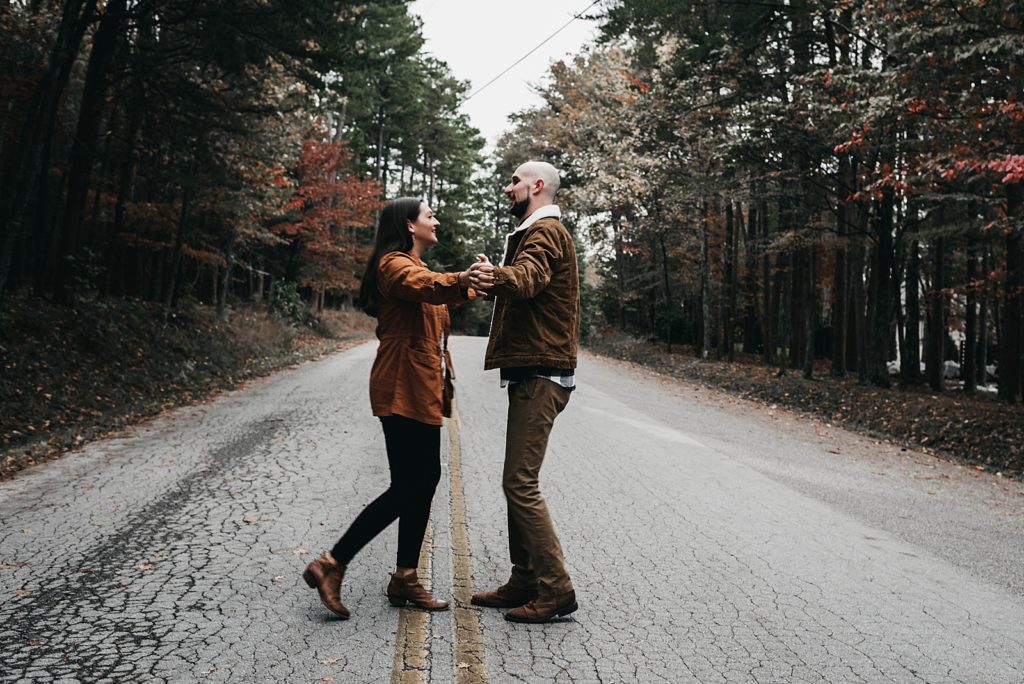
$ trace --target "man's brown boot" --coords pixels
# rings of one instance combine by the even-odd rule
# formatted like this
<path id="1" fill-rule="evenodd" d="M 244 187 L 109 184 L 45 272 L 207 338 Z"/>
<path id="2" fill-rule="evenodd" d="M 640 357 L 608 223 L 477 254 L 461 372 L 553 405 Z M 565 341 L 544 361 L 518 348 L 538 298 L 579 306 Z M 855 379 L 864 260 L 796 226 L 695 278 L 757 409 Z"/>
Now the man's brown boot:
<path id="1" fill-rule="evenodd" d="M 303 574 L 303 578 L 309 587 L 316 589 L 323 604 L 332 612 L 342 619 L 350 618 L 350 612 L 342 603 L 340 599 L 340 590 L 346 566 L 338 563 L 330 555 L 325 555 L 311 562 Z"/>
<path id="2" fill-rule="evenodd" d="M 392 574 L 386 591 L 390 604 L 397 607 L 403 606 L 408 602 L 419 608 L 432 611 L 443 611 L 449 608 L 449 602 L 434 597 L 420 584 L 415 571 L 407 575 Z"/>
<path id="3" fill-rule="evenodd" d="M 505 584 L 492 591 L 485 591 L 474 593 L 471 599 L 471 603 L 476 606 L 499 608 L 513 608 L 521 606 L 538 597 L 536 591 L 515 588 Z"/>
<path id="4" fill-rule="evenodd" d="M 555 617 L 568 615 L 576 611 L 578 607 L 574 590 L 555 596 L 540 596 L 522 606 L 512 609 L 506 614 L 505 619 L 512 622 L 529 623 L 541 623 L 549 621 Z"/>

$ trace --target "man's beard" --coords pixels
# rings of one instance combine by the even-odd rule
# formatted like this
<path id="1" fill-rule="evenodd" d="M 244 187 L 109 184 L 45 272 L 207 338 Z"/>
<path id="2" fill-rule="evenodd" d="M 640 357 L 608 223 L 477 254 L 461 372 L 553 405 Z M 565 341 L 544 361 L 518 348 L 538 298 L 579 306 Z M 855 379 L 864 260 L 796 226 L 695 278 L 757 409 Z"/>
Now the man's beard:
<path id="1" fill-rule="evenodd" d="M 529 204 L 529 196 L 523 200 L 514 203 L 510 208 L 510 213 L 518 220 L 522 220 L 524 217 Z"/>

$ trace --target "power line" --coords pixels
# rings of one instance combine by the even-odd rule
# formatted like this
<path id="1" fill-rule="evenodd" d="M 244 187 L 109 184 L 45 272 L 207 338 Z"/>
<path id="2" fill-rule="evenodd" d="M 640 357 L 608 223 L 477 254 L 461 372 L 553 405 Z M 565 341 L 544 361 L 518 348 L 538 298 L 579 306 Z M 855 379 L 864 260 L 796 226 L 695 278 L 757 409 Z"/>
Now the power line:
<path id="1" fill-rule="evenodd" d="M 575 15 L 568 21 L 508 67 L 494 77 L 463 100 L 464 103 L 471 99 L 496 81 L 520 63 L 561 32 L 575 21 L 581 18 L 583 14 L 599 3 L 602 0 L 595 0 L 590 5 Z"/>

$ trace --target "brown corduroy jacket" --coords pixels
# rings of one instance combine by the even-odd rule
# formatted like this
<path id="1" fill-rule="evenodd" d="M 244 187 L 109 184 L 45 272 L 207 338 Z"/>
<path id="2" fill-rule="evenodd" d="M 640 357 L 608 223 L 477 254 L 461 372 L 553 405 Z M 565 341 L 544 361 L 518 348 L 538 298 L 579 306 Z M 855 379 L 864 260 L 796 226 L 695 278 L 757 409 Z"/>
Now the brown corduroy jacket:
<path id="1" fill-rule="evenodd" d="M 558 219 L 550 217 L 540 219 L 523 231 L 510 236 L 503 265 L 494 269 L 495 284 L 488 292 L 496 297 L 488 345 L 485 355 L 485 369 L 501 368 L 546 367 L 566 369 L 576 368 L 578 348 L 580 315 L 578 267 L 572 235 Z"/>
<path id="2" fill-rule="evenodd" d="M 450 325 L 448 305 L 458 303 L 474 296 L 473 291 L 460 288 L 457 273 L 437 273 L 430 270 L 417 257 L 401 252 L 391 252 L 381 257 L 378 269 L 378 286 L 381 296 L 376 329 L 379 345 L 370 376 L 370 397 L 373 416 L 399 415 L 432 425 L 441 425 L 450 412 L 454 373 L 447 347 Z"/>

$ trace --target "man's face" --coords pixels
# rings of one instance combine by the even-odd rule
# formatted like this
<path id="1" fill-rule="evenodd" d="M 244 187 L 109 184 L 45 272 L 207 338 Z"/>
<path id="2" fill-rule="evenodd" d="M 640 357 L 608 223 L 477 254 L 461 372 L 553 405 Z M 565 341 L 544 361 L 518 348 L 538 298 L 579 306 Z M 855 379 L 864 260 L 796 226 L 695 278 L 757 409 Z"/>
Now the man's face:
<path id="1" fill-rule="evenodd" d="M 503 190 L 509 200 L 509 207 L 510 213 L 518 219 L 522 219 L 524 217 L 531 200 L 531 191 L 536 179 L 528 177 L 524 174 L 520 168 L 513 175 L 511 181 Z"/>

